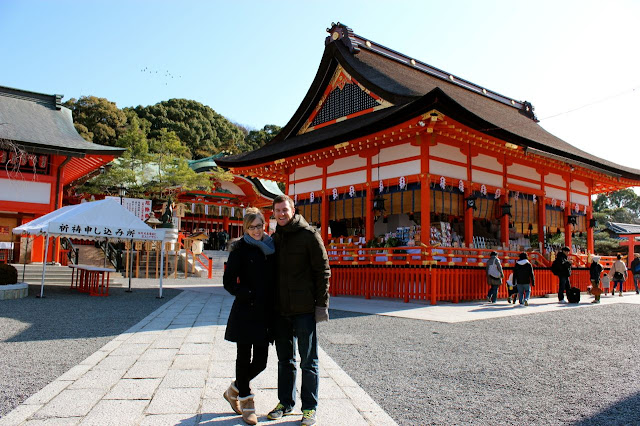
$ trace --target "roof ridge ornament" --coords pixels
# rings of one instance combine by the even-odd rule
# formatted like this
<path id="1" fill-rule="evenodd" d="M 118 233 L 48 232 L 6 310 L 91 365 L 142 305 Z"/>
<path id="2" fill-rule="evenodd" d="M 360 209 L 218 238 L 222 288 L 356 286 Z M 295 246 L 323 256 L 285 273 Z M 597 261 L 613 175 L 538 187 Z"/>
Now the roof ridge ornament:
<path id="1" fill-rule="evenodd" d="M 344 45 L 348 48 L 351 53 L 357 54 L 360 50 L 354 37 L 353 36 L 353 30 L 340 22 L 336 23 L 332 22 L 330 27 L 325 30 L 330 34 L 325 40 L 325 45 L 341 40 Z"/>

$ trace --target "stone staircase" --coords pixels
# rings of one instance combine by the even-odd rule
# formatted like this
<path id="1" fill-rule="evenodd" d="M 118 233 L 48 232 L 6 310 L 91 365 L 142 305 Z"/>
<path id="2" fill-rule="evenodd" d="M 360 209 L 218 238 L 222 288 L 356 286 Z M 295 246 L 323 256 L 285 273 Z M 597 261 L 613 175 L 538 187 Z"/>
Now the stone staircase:
<path id="1" fill-rule="evenodd" d="M 71 286 L 72 269 L 66 266 L 46 264 L 45 285 L 67 286 Z M 19 264 L 12 264 L 18 270 L 18 282 L 25 282 L 28 284 L 37 285 L 41 284 L 43 268 L 42 263 L 32 263 L 27 265 Z M 123 280 L 121 273 L 110 273 L 110 287 L 121 287 Z M 23 268 L 24 270 L 24 280 L 23 277 Z"/>

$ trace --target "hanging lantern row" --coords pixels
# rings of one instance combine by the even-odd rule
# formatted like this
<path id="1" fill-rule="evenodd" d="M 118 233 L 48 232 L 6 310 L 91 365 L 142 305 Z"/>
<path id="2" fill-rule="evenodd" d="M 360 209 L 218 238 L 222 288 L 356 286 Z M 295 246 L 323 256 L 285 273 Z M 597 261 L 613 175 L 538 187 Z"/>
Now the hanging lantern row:
<path id="1" fill-rule="evenodd" d="M 501 195 L 501 190 L 499 187 L 495 192 L 494 199 L 499 199 Z"/>
<path id="2" fill-rule="evenodd" d="M 406 185 L 406 180 L 404 176 L 399 178 L 399 188 L 401 189 L 405 189 Z"/>
<path id="3" fill-rule="evenodd" d="M 314 192 L 311 192 L 310 195 L 310 202 L 313 203 L 315 198 Z"/>
<path id="4" fill-rule="evenodd" d="M 534 193 L 532 197 L 532 201 L 535 205 L 537 202 L 537 198 L 535 194 Z"/>
<path id="5" fill-rule="evenodd" d="M 338 190 L 335 188 L 333 188 L 332 192 L 332 196 L 333 200 L 337 200 L 338 196 Z"/>
<path id="6" fill-rule="evenodd" d="M 560 204 L 561 209 L 563 209 L 564 210 L 566 205 L 564 200 L 562 200 Z"/>
<path id="7" fill-rule="evenodd" d="M 487 190 L 486 185 L 482 184 L 480 190 L 481 194 L 485 196 L 487 195 Z"/>
<path id="8" fill-rule="evenodd" d="M 441 177 L 440 179 L 440 183 L 439 184 L 442 190 L 443 188 L 443 191 L 446 187 L 446 181 L 445 177 Z"/>
<path id="9" fill-rule="evenodd" d="M 352 199 L 355 195 L 355 189 L 353 185 L 352 184 L 349 188 L 349 195 Z"/>
<path id="10" fill-rule="evenodd" d="M 519 199 L 519 191 L 516 191 L 514 194 L 514 199 L 517 200 Z"/>
<path id="11" fill-rule="evenodd" d="M 464 184 L 463 180 L 459 180 L 458 187 L 458 189 L 461 191 L 459 192 L 464 192 Z"/>

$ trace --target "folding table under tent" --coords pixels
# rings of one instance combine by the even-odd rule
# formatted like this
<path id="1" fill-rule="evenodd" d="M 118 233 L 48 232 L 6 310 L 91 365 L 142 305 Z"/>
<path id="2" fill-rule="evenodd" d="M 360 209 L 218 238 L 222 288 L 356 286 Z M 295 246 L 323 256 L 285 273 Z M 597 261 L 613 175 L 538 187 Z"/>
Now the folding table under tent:
<path id="1" fill-rule="evenodd" d="M 21 235 L 45 236 L 45 253 L 42 276 L 40 297 L 43 297 L 46 268 L 46 260 L 48 255 L 49 237 L 55 237 L 64 236 L 84 240 L 105 240 L 119 242 L 127 240 L 134 241 L 164 241 L 165 229 L 153 229 L 116 201 L 109 199 L 77 204 L 66 206 L 13 229 L 13 233 Z M 161 244 L 160 280 L 159 285 L 159 297 L 162 297 L 162 286 L 164 271 L 164 245 Z"/>

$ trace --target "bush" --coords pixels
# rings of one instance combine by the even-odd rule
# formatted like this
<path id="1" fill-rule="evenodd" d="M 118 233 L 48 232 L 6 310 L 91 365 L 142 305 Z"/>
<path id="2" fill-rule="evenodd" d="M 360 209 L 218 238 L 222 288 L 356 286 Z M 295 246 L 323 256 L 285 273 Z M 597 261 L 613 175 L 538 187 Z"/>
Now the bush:
<path id="1" fill-rule="evenodd" d="M 4 285 L 13 284 L 17 283 L 18 277 L 18 273 L 15 267 L 11 265 L 7 264 L 0 264 L 0 285 Z"/>

